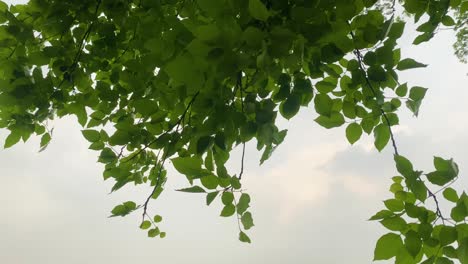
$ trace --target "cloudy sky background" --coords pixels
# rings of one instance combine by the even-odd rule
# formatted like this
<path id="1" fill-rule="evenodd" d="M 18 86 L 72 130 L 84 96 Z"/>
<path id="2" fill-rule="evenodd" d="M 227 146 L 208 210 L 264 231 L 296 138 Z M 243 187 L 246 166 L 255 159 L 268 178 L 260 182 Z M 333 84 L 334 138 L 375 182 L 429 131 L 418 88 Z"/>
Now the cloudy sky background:
<path id="1" fill-rule="evenodd" d="M 390 146 L 380 154 L 373 148 L 372 137 L 367 136 L 353 147 L 346 142 L 344 128 L 325 130 L 313 122 L 316 114 L 305 108 L 293 121 L 281 123 L 290 131 L 285 141 L 262 167 L 258 166 L 259 155 L 252 143 L 248 147 L 243 185 L 251 195 L 255 227 L 248 232 L 253 241 L 251 245 L 240 243 L 237 239 L 238 232 L 235 218 L 220 218 L 220 201 L 206 207 L 204 195 L 178 193 L 171 190 L 187 186 L 185 178 L 170 168 L 166 192 L 156 201 L 152 201 L 150 212 L 164 216 L 160 228 L 167 232 L 166 239 L 148 239 L 144 231 L 139 230 L 140 212 L 126 218 L 107 218 L 111 209 L 117 204 L 128 200 L 143 202 L 150 189 L 146 187 L 130 187 L 108 196 L 112 182 L 102 182 L 102 165 L 96 163 L 98 153 L 87 149 L 88 143 L 82 138 L 79 126 L 74 117 L 55 121 L 53 139 L 46 152 L 38 153 L 40 139 L 33 139 L 7 150 L 0 150 L 0 263 L 24 264 L 93 263 L 111 263 L 115 264 L 135 262 L 186 263 L 320 263 L 324 264 L 345 263 L 354 264 L 371 263 L 375 241 L 385 230 L 376 223 L 365 221 L 384 206 L 381 201 L 390 197 L 388 190 L 391 176 L 396 175 Z M 400 125 L 395 132 L 400 152 L 412 160 L 416 168 L 427 171 L 432 170 L 432 155 L 454 158 L 460 166 L 461 178 L 455 187 L 468 189 L 468 103 L 468 65 L 457 62 L 451 46 L 454 41 L 453 32 L 442 31 L 428 44 L 410 47 L 412 36 L 402 42 L 402 58 L 411 57 L 428 64 L 427 68 L 403 72 L 400 77 L 401 82 L 430 88 L 422 107 L 419 118 L 413 118 L 407 109 L 400 111 Z M 232 171 L 239 171 L 239 152 L 235 152 L 230 162 Z M 4 140 L 8 132 L 0 130 L 0 140 Z"/>

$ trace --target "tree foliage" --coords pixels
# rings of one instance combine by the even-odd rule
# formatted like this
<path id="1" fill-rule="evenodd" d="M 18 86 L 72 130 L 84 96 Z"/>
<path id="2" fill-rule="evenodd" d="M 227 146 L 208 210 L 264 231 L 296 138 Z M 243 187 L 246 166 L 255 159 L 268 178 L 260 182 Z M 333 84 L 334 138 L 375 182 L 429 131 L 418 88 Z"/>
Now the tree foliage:
<path id="1" fill-rule="evenodd" d="M 302 107 L 313 107 L 318 115 L 314 122 L 327 129 L 346 125 L 346 137 L 352 145 L 365 134 L 373 134 L 376 148 L 380 151 L 390 143 L 395 153 L 396 168 L 400 175 L 394 177 L 390 190 L 395 197 L 384 202 L 385 209 L 372 216 L 391 232 L 377 240 L 374 260 L 395 258 L 395 263 L 452 263 L 455 259 L 468 264 L 468 196 L 448 187 L 458 176 L 458 166 L 450 159 L 434 158 L 434 171 L 427 173 L 416 170 L 408 159 L 400 155 L 391 128 L 399 123 L 397 112 L 403 104 L 417 116 L 427 88 L 400 83 L 398 72 L 427 66 L 410 58 L 402 58 L 397 42 L 402 37 L 406 23 L 412 18 L 418 26 L 414 45 L 429 41 L 442 26 L 453 27 L 457 32 L 456 54 L 464 61 L 466 56 L 466 21 L 468 4 L 466 0 L 419 0 L 385 1 L 367 0 L 310 0 L 86 0 L 78 1 L 30 0 L 28 4 L 8 6 L 0 0 L 0 127 L 10 130 L 4 144 L 5 149 L 33 135 L 41 136 L 41 150 L 46 148 L 53 134 L 46 125 L 48 120 L 69 115 L 76 116 L 90 149 L 99 151 L 98 161 L 105 164 L 104 179 L 114 181 L 113 192 L 131 184 L 152 186 L 148 198 L 140 204 L 127 200 L 110 211 L 113 216 L 124 216 L 137 210 L 142 212 L 141 229 L 148 231 L 148 237 L 165 236 L 158 226 L 162 216 L 150 216 L 147 205 L 162 193 L 167 177 L 165 166 L 169 160 L 177 171 L 186 176 L 189 186 L 178 191 L 206 195 L 207 206 L 218 200 L 223 206 L 221 217 L 236 217 L 239 222 L 239 241 L 251 243 L 246 231 L 255 225 L 249 207 L 250 197 L 241 187 L 246 142 L 256 140 L 263 164 L 285 138 L 287 131 L 276 127 L 278 115 L 291 120 Z M 236 173 L 227 170 L 225 165 L 234 147 L 242 148 L 241 170 Z M 438 200 L 444 198 L 454 203 L 449 217 L 440 210 Z M 430 191 L 432 185 L 441 186 L 441 191 Z M 435 201 L 435 208 L 429 208 L 428 199 Z M 405 15 L 397 14 L 398 9 L 405 10 Z"/>

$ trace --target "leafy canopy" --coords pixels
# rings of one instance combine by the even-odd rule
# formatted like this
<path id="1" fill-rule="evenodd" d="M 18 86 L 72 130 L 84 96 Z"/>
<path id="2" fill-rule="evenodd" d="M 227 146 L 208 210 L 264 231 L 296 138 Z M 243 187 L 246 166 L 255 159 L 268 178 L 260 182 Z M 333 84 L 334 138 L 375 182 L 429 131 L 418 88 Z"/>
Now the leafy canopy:
<path id="1" fill-rule="evenodd" d="M 451 160 L 435 157 L 435 171 L 426 174 L 415 170 L 410 161 L 399 154 L 391 127 L 399 124 L 397 112 L 403 104 L 417 116 L 427 88 L 399 83 L 398 72 L 427 66 L 410 58 L 402 58 L 396 41 L 403 35 L 406 22 L 412 18 L 418 26 L 414 45 L 429 41 L 440 27 L 448 26 L 457 31 L 456 53 L 463 61 L 466 54 L 466 25 L 468 2 L 464 0 L 412 0 L 390 1 L 362 0 L 309 0 L 89 0 L 76 1 L 31 0 L 25 5 L 8 5 L 0 1 L 0 127 L 10 130 L 3 147 L 8 148 L 35 135 L 41 136 L 41 150 L 46 148 L 53 134 L 46 125 L 48 120 L 69 115 L 76 116 L 90 149 L 98 151 L 98 161 L 105 164 L 104 179 L 114 181 L 113 192 L 131 184 L 152 186 L 148 198 L 140 204 L 132 201 L 123 202 L 112 210 L 112 216 L 124 216 L 136 210 L 142 210 L 141 229 L 147 230 L 149 237 L 166 237 L 158 226 L 162 216 L 151 217 L 147 209 L 149 202 L 161 195 L 167 178 L 165 166 L 169 160 L 178 172 L 186 176 L 189 186 L 178 191 L 206 195 L 207 206 L 217 200 L 223 204 L 222 217 L 236 217 L 239 222 L 239 240 L 251 243 L 246 231 L 255 225 L 249 208 L 250 196 L 242 190 L 243 163 L 246 142 L 255 140 L 262 155 L 260 163 L 268 159 L 287 134 L 275 125 L 278 117 L 292 119 L 302 107 L 313 107 L 318 115 L 314 122 L 327 129 L 346 125 L 346 137 L 352 145 L 365 134 L 373 134 L 376 147 L 380 152 L 390 141 L 394 150 L 396 167 L 401 176 L 396 176 L 390 190 L 395 197 L 384 202 L 385 208 L 370 219 L 379 221 L 392 232 L 380 237 L 375 250 L 375 260 L 395 258 L 396 263 L 453 263 L 453 258 L 468 264 L 468 227 L 464 222 L 468 215 L 468 196 L 446 187 L 458 177 L 458 166 Z M 449 219 L 439 209 L 437 192 L 430 191 L 429 184 L 442 186 L 444 198 L 454 203 Z M 225 166 L 234 147 L 244 149 L 239 173 L 228 171 Z M 426 208 L 426 199 L 435 200 L 436 209 Z M 407 15 L 396 14 L 402 8 Z"/>

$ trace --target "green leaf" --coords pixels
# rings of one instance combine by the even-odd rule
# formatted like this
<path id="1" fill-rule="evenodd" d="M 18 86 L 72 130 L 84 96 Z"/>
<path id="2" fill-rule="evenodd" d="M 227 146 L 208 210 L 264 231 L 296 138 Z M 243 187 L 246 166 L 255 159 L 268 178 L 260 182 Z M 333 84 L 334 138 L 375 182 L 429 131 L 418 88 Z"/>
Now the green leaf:
<path id="1" fill-rule="evenodd" d="M 259 0 L 249 0 L 248 10 L 252 17 L 254 17 L 254 18 L 262 21 L 266 21 L 270 15 L 269 11 L 268 10 L 264 4 Z"/>
<path id="2" fill-rule="evenodd" d="M 112 209 L 111 213 L 112 213 L 111 217 L 119 216 L 123 216 L 122 217 L 127 215 L 136 209 L 136 205 L 135 203 L 131 201 L 128 201 L 116 206 Z"/>
<path id="3" fill-rule="evenodd" d="M 457 256 L 460 261 L 461 264 L 468 264 L 468 238 L 466 237 L 462 239 L 462 240 L 459 244 L 459 246 L 457 250 Z"/>
<path id="4" fill-rule="evenodd" d="M 376 246 L 374 252 L 374 260 L 387 260 L 392 258 L 395 257 L 403 246 L 403 243 L 400 236 L 396 234 L 392 233 L 387 234 L 380 237 L 376 244 Z"/>
<path id="5" fill-rule="evenodd" d="M 197 154 L 202 154 L 206 152 L 212 141 L 212 138 L 208 136 L 204 136 L 204 137 L 199 138 L 197 142 Z"/>
<path id="6" fill-rule="evenodd" d="M 353 144 L 359 140 L 362 135 L 362 129 L 360 125 L 356 123 L 352 123 L 348 125 L 346 129 L 346 136 L 351 145 L 352 144 Z"/>
<path id="7" fill-rule="evenodd" d="M 391 211 L 394 212 L 399 212 L 403 210 L 404 210 L 404 204 L 402 201 L 395 199 L 389 199 L 384 201 L 385 206 Z"/>
<path id="8" fill-rule="evenodd" d="M 249 237 L 243 232 L 241 231 L 239 234 L 239 239 L 241 242 L 250 243 L 251 243 L 251 241 Z"/>
<path id="9" fill-rule="evenodd" d="M 368 69 L 367 73 L 370 80 L 377 82 L 383 82 L 387 80 L 386 73 L 384 69 L 382 67 L 378 66 L 372 66 Z"/>
<path id="10" fill-rule="evenodd" d="M 413 165 L 411 163 L 408 159 L 403 156 L 399 155 L 394 155 L 394 160 L 396 164 L 396 167 L 399 173 L 406 178 L 412 178 L 414 173 Z"/>
<path id="11" fill-rule="evenodd" d="M 378 212 L 373 216 L 369 219 L 370 221 L 379 220 L 387 218 L 389 218 L 395 215 L 392 211 L 386 210 L 382 210 Z"/>
<path id="12" fill-rule="evenodd" d="M 222 203 L 225 205 L 229 205 L 233 203 L 234 197 L 233 193 L 231 192 L 226 191 L 224 192 L 223 193 L 221 197 Z"/>
<path id="13" fill-rule="evenodd" d="M 219 181 L 218 177 L 212 174 L 206 176 L 204 176 L 200 178 L 200 180 L 203 186 L 208 189 L 216 189 L 217 186 L 218 188 Z"/>
<path id="14" fill-rule="evenodd" d="M 230 181 L 231 183 L 231 185 L 234 189 L 239 190 L 241 188 L 241 184 L 239 179 L 236 177 L 231 177 Z"/>
<path id="15" fill-rule="evenodd" d="M 14 145 L 20 141 L 21 137 L 21 133 L 18 132 L 20 131 L 12 131 L 7 137 L 5 141 L 4 146 L 5 149 L 10 147 Z"/>
<path id="16" fill-rule="evenodd" d="M 345 122 L 344 118 L 342 114 L 337 112 L 332 112 L 330 116 L 329 117 L 321 115 L 314 120 L 316 122 L 321 126 L 328 129 L 336 127 L 339 127 L 345 123 Z"/>
<path id="17" fill-rule="evenodd" d="M 331 98 L 326 94 L 325 94 L 320 93 L 316 95 L 314 101 L 314 106 L 317 113 L 324 116 L 329 117 L 331 117 L 330 116 L 332 112 L 333 102 Z"/>
<path id="18" fill-rule="evenodd" d="M 443 17 L 441 21 L 444 26 L 454 26 L 456 23 L 453 18 L 447 15 Z"/>
<path id="19" fill-rule="evenodd" d="M 435 172 L 431 172 L 426 175 L 428 180 L 432 183 L 436 185 L 442 186 L 448 183 L 454 179 L 455 177 L 454 175 L 447 171 L 433 171 Z"/>
<path id="20" fill-rule="evenodd" d="M 209 206 L 214 200 L 217 196 L 219 192 L 220 191 L 216 191 L 214 192 L 208 193 L 206 197 L 206 204 Z"/>
<path id="21" fill-rule="evenodd" d="M 154 238 L 155 237 L 159 235 L 160 233 L 160 232 L 159 228 L 155 227 L 157 228 L 150 229 L 148 232 L 148 237 Z"/>
<path id="22" fill-rule="evenodd" d="M 98 131 L 94 130 L 82 130 L 82 133 L 86 140 L 87 140 L 92 143 L 95 142 L 99 141 L 100 137 L 100 133 Z"/>
<path id="23" fill-rule="evenodd" d="M 117 159 L 117 155 L 109 148 L 104 148 L 101 152 L 100 156 L 99 157 L 99 162 L 107 164 L 108 163 L 110 163 L 116 160 Z"/>
<path id="24" fill-rule="evenodd" d="M 379 124 L 374 130 L 374 144 L 378 151 L 380 151 L 386 146 L 390 139 L 390 133 L 389 128 L 387 125 L 383 124 Z"/>
<path id="25" fill-rule="evenodd" d="M 443 191 L 443 195 L 447 200 L 455 203 L 457 202 L 459 198 L 457 192 L 452 188 L 448 187 Z"/>
<path id="26" fill-rule="evenodd" d="M 162 217 L 159 215 L 155 215 L 153 219 L 155 223 L 158 223 L 162 221 Z"/>
<path id="27" fill-rule="evenodd" d="M 190 187 L 176 190 L 177 191 L 191 193 L 206 193 L 206 191 L 202 188 L 198 186 L 194 186 Z"/>
<path id="28" fill-rule="evenodd" d="M 248 230 L 249 229 L 254 226 L 253 220 L 252 216 L 250 212 L 246 212 L 242 215 L 241 220 L 241 221 L 244 227 L 244 229 Z"/>
<path id="29" fill-rule="evenodd" d="M 450 216 L 454 221 L 459 222 L 464 221 L 466 216 L 468 216 L 468 210 L 465 206 L 464 204 L 459 202 L 454 208 L 452 208 Z"/>
<path id="30" fill-rule="evenodd" d="M 409 98 L 415 101 L 419 101 L 423 99 L 424 98 L 426 93 L 428 89 L 427 88 L 419 87 L 412 87 L 410 91 Z"/>
<path id="31" fill-rule="evenodd" d="M 407 83 L 403 83 L 405 84 L 400 85 L 396 88 L 395 92 L 398 96 L 403 97 L 407 95 L 408 89 Z"/>
<path id="32" fill-rule="evenodd" d="M 40 143 L 40 147 L 43 148 L 47 146 L 50 142 L 51 138 L 51 135 L 48 133 L 46 133 L 42 135 Z"/>
<path id="33" fill-rule="evenodd" d="M 408 58 L 400 61 L 397 66 L 397 69 L 401 71 L 414 68 L 427 67 L 427 65 L 418 62 L 413 59 L 409 58 Z"/>
<path id="34" fill-rule="evenodd" d="M 397 39 L 401 37 L 404 31 L 405 23 L 406 22 L 393 22 L 395 23 L 391 24 L 391 27 L 387 36 L 389 38 L 393 39 Z"/>
<path id="35" fill-rule="evenodd" d="M 162 232 L 159 234 L 160 238 L 165 238 L 166 236 L 166 232 Z"/>
<path id="36" fill-rule="evenodd" d="M 293 94 L 287 98 L 280 106 L 280 112 L 283 117 L 289 120 L 297 114 L 300 108 L 301 102 L 301 97 L 295 94 Z"/>
<path id="37" fill-rule="evenodd" d="M 175 169 L 180 173 L 185 175 L 186 177 L 190 179 L 199 178 L 210 174 L 207 170 L 203 169 L 202 168 L 202 159 L 198 157 L 179 157 L 171 159 Z"/>
<path id="38" fill-rule="evenodd" d="M 442 226 L 439 233 L 439 239 L 441 246 L 445 246 L 450 244 L 456 241 L 457 239 L 457 229 L 456 231 L 455 227 L 449 226 Z"/>
<path id="39" fill-rule="evenodd" d="M 232 204 L 227 204 L 229 205 L 225 205 L 222 210 L 220 216 L 224 217 L 228 217 L 233 215 L 234 214 L 236 209 L 234 205 Z"/>
<path id="40" fill-rule="evenodd" d="M 242 214 L 248 209 L 250 205 L 249 206 L 250 200 L 250 196 L 248 194 L 244 193 L 243 192 L 240 198 L 238 203 L 237 204 L 237 212 L 238 214 Z"/>
<path id="41" fill-rule="evenodd" d="M 387 218 L 380 221 L 381 224 L 388 229 L 392 231 L 401 231 L 405 229 L 407 225 L 406 221 L 402 218 L 398 216 L 394 216 L 394 217 Z"/>
<path id="42" fill-rule="evenodd" d="M 140 230 L 141 229 L 145 230 L 150 228 L 151 226 L 151 222 L 147 220 L 146 220 L 142 222 L 140 226 Z"/>
<path id="43" fill-rule="evenodd" d="M 421 250 L 422 246 L 422 242 L 417 232 L 410 230 L 410 231 L 406 233 L 406 236 L 404 242 L 406 248 L 408 252 L 413 258 L 417 256 Z"/>

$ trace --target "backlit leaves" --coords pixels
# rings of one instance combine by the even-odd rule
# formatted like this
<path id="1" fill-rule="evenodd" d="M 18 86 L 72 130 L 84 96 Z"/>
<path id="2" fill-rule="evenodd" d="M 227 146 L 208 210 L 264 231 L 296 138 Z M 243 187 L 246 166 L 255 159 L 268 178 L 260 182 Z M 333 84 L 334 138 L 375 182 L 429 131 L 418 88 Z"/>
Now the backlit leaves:
<path id="1" fill-rule="evenodd" d="M 398 235 L 393 233 L 388 233 L 380 238 L 377 242 L 376 247 L 374 253 L 374 260 L 387 260 L 392 258 L 395 257 L 403 246 L 402 238 Z"/>
<path id="2" fill-rule="evenodd" d="M 107 2 L 91 13 L 95 6 L 83 8 L 83 3 L 68 1 L 66 10 L 71 16 L 65 15 L 58 1 L 42 1 L 39 8 L 35 0 L 28 4 L 9 7 L 0 1 L 0 74 L 0 127 L 10 130 L 3 145 L 7 148 L 34 135 L 41 136 L 41 151 L 50 143 L 51 133 L 44 127 L 48 120 L 69 115 L 75 116 L 83 128 L 82 134 L 90 144 L 89 149 L 99 151 L 99 161 L 105 165 L 103 177 L 113 181 L 112 192 L 124 186 L 146 184 L 153 189 L 150 199 L 157 199 L 162 192 L 168 176 L 164 165 L 171 161 L 175 169 L 186 177 L 191 186 L 177 190 L 188 193 L 203 193 L 208 206 L 220 195 L 221 215 L 238 217 L 239 222 L 239 240 L 251 243 L 245 231 L 254 225 L 250 208 L 250 196 L 243 192 L 240 179 L 226 168 L 230 155 L 235 147 L 255 140 L 261 154 L 260 163 L 266 161 L 285 138 L 286 132 L 277 126 L 278 114 L 289 120 L 296 116 L 301 106 L 312 106 L 318 114 L 314 122 L 327 129 L 344 126 L 347 140 L 353 145 L 365 134 L 373 133 L 375 146 L 380 152 L 391 140 L 391 127 L 399 123 L 397 112 L 403 101 L 414 115 L 418 114 L 427 89 L 417 86 L 409 88 L 406 83 L 400 85 L 397 72 L 427 66 L 410 58 L 401 59 L 402 52 L 396 44 L 404 31 L 407 17 L 387 16 L 373 0 L 357 1 L 266 1 L 261 0 L 229 1 L 198 0 L 185 2 L 167 1 L 159 5 L 148 0 L 111 7 Z M 429 223 L 441 218 L 441 214 L 416 203 L 433 198 L 427 186 L 433 184 L 445 187 L 458 177 L 458 166 L 451 160 L 435 158 L 433 172 L 425 173 L 415 170 L 410 161 L 401 156 L 394 156 L 399 174 L 390 188 L 393 197 L 385 200 L 386 209 L 371 217 L 401 235 L 388 234 L 378 242 L 375 259 L 396 258 L 397 263 L 411 263 L 422 258 L 422 251 L 429 261 L 443 263 L 444 258 L 428 254 L 440 243 L 454 243 L 453 229 L 437 229 L 432 233 Z M 455 26 L 462 24 L 454 14 L 466 10 L 466 1 L 450 1 L 445 4 L 428 4 L 424 1 L 406 0 L 395 10 L 404 9 L 418 23 L 415 44 L 430 40 L 440 25 Z M 450 215 L 456 223 L 463 222 L 468 214 L 468 197 L 446 187 L 442 195 L 453 204 Z M 158 216 L 142 221 L 140 227 L 148 232 L 148 237 L 165 236 L 155 224 L 162 219 Z M 124 216 L 137 209 L 135 202 L 126 202 L 112 209 L 112 216 Z M 463 233 L 457 230 L 457 241 L 466 253 Z M 466 255 L 456 248 L 458 258 L 466 263 Z M 386 98 L 387 90 L 394 90 L 396 98 Z"/>
<path id="3" fill-rule="evenodd" d="M 348 140 L 351 144 L 353 144 L 359 140 L 362 134 L 362 130 L 361 126 L 356 123 L 352 123 L 348 125 L 346 129 L 346 136 Z"/>
<path id="4" fill-rule="evenodd" d="M 400 71 L 414 68 L 427 67 L 427 65 L 418 62 L 413 59 L 409 58 L 408 58 L 400 61 L 397 66 L 397 69 L 400 70 Z"/>
<path id="5" fill-rule="evenodd" d="M 381 151 L 387 144 L 390 139 L 390 132 L 389 127 L 385 124 L 379 124 L 374 130 L 374 144 L 377 150 Z"/>

